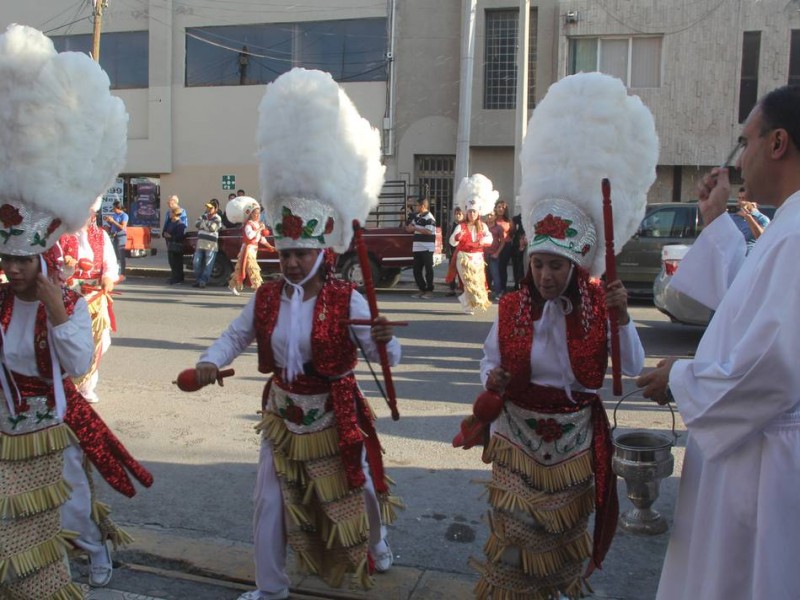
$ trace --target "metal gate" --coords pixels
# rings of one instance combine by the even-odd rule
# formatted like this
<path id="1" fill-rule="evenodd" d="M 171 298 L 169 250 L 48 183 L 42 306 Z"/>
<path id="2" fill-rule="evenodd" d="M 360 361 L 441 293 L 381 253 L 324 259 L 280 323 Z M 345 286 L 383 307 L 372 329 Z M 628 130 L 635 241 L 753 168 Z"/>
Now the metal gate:
<path id="1" fill-rule="evenodd" d="M 416 177 L 421 195 L 426 195 L 430 202 L 430 209 L 436 220 L 437 225 L 442 228 L 443 236 L 447 235 L 452 217 L 455 155 L 416 155 L 415 160 Z"/>

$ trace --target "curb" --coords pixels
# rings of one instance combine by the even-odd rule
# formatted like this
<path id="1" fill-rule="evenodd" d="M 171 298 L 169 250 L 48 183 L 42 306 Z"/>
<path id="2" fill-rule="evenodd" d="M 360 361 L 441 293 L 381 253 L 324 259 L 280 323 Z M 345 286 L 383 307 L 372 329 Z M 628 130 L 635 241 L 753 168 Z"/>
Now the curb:
<path id="1" fill-rule="evenodd" d="M 242 584 L 254 587 L 254 574 L 252 545 L 218 538 L 183 536 L 152 528 L 129 526 L 126 529 L 136 540 L 125 549 L 117 553 L 120 560 L 136 564 L 141 562 L 166 563 L 170 565 L 169 570 L 193 577 L 200 577 L 219 580 L 238 587 Z M 467 598 L 472 596 L 475 578 L 465 575 L 396 565 L 387 573 L 374 575 L 375 585 L 371 590 L 335 589 L 328 586 L 319 578 L 295 572 L 290 557 L 289 568 L 293 593 L 334 600 L 439 600 L 445 598 Z"/>

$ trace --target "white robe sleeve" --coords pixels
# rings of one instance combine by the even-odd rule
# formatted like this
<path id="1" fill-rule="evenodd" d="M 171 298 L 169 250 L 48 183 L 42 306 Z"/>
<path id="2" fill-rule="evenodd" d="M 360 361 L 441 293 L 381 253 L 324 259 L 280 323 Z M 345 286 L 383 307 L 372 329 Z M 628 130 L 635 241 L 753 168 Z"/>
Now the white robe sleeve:
<path id="1" fill-rule="evenodd" d="M 797 365 L 800 354 L 800 297 L 796 288 L 800 278 L 800 262 L 797 258 L 798 235 L 792 234 L 768 242 L 764 234 L 756 247 L 758 261 L 745 266 L 703 336 L 694 359 L 677 361 L 671 369 L 669 386 L 686 426 L 708 461 L 728 454 L 752 437 L 760 435 L 772 420 L 798 406 L 800 402 L 800 370 Z"/>
<path id="2" fill-rule="evenodd" d="M 119 267 L 114 249 L 113 244 L 108 234 L 105 230 L 102 230 L 103 240 L 103 277 L 109 277 L 115 280 L 119 279 Z"/>
<path id="3" fill-rule="evenodd" d="M 491 245 L 493 242 L 493 238 L 491 232 L 488 227 L 485 223 L 481 222 L 482 224 L 482 233 L 481 244 L 485 246 Z"/>
<path id="4" fill-rule="evenodd" d="M 370 334 L 370 326 L 351 326 L 351 337 L 355 342 L 354 333 L 370 361 L 377 362 L 379 358 L 377 347 Z M 371 319 L 369 306 L 366 300 L 360 293 L 353 291 L 351 295 L 350 304 L 350 315 L 352 319 Z M 401 346 L 397 337 L 393 337 L 386 345 L 387 355 L 389 360 L 390 366 L 395 366 L 399 363 L 401 356 Z"/>
<path id="5" fill-rule="evenodd" d="M 228 327 L 222 334 L 201 356 L 198 362 L 209 362 L 214 364 L 219 368 L 227 366 L 255 340 L 254 317 L 255 295 L 253 295 L 243 309 L 238 317 L 232 321 Z"/>
<path id="6" fill-rule="evenodd" d="M 77 300 L 73 312 L 69 317 L 67 321 L 57 326 L 51 326 L 51 338 L 57 356 L 62 368 L 72 377 L 80 377 L 90 370 L 94 348 L 94 344 L 91 327 L 91 320 L 85 299 L 81 297 Z"/>
<path id="7" fill-rule="evenodd" d="M 452 247 L 456 247 L 462 234 L 462 229 L 459 225 L 452 233 L 449 238 L 448 242 Z"/>
<path id="8" fill-rule="evenodd" d="M 481 384 L 485 387 L 489 372 L 500 365 L 500 355 L 498 339 L 498 321 L 496 317 L 483 345 L 484 355 L 480 362 L 480 374 Z"/>
<path id="9" fill-rule="evenodd" d="M 637 332 L 633 319 L 630 319 L 627 325 L 619 326 L 621 372 L 625 375 L 631 377 L 639 375 L 644 366 L 645 356 L 644 350 Z"/>
<path id="10" fill-rule="evenodd" d="M 740 268 L 745 258 L 747 247 L 742 235 L 731 218 L 721 218 L 724 214 L 705 228 L 682 260 L 677 271 L 670 281 L 669 287 L 683 293 L 713 310 L 717 308 Z"/>

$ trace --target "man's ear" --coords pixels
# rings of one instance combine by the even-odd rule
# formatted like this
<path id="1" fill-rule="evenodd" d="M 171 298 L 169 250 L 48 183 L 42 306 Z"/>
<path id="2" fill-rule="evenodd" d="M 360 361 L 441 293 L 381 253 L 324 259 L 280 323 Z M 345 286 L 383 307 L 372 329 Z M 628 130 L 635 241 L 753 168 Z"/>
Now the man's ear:
<path id="1" fill-rule="evenodd" d="M 789 137 L 787 132 L 783 129 L 776 129 L 773 133 L 773 151 L 772 149 L 773 158 L 782 158 L 788 149 Z"/>

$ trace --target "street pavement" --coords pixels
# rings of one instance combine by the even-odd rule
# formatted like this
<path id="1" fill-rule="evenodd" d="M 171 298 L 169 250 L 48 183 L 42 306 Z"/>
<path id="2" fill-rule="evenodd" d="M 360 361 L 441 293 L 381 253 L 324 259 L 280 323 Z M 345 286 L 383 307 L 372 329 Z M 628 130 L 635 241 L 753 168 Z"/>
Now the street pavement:
<path id="1" fill-rule="evenodd" d="M 441 441 L 451 438 L 477 392 L 474 358 L 480 344 L 463 342 L 464 336 L 482 340 L 494 313 L 471 321 L 451 310 L 454 299 L 442 297 L 444 268 L 439 266 L 437 273 L 437 298 L 424 304 L 424 312 L 408 297 L 414 289 L 410 272 L 405 272 L 397 288 L 380 294 L 379 303 L 394 318 L 409 318 L 402 313 L 412 312 L 414 323 L 399 333 L 404 345 L 404 360 L 396 372 L 396 384 L 404 399 L 399 423 L 388 420 L 388 410 L 374 401 L 388 466 L 409 506 L 389 532 L 397 561 L 389 573 L 376 576 L 376 585 L 370 592 L 330 590 L 315 578 L 293 575 L 293 598 L 349 598 L 414 600 L 471 598 L 476 577 L 466 564 L 468 556 L 480 556 L 487 529 L 482 519 L 486 506 L 480 484 L 489 474 L 476 451 L 449 450 Z M 114 418 L 105 417 L 123 440 L 156 472 L 156 479 L 187 489 L 186 478 L 205 483 L 229 481 L 214 490 L 214 502 L 242 505 L 229 517 L 216 517 L 214 523 L 196 523 L 205 500 L 153 488 L 129 502 L 110 498 L 117 518 L 138 540 L 130 547 L 114 554 L 118 564 L 110 590 L 94 590 L 88 597 L 94 600 L 149 599 L 232 599 L 253 586 L 252 549 L 249 540 L 249 499 L 253 458 L 251 439 L 248 458 L 235 452 L 216 457 L 221 469 L 206 465 L 197 473 L 185 471 L 204 462 L 188 452 L 205 444 L 200 424 L 213 417 L 216 398 L 204 391 L 193 395 L 198 421 L 183 416 L 181 404 L 166 416 L 191 421 L 172 432 L 171 446 L 184 446 L 186 468 L 175 470 L 164 455 L 167 444 L 150 443 L 145 425 L 135 423 L 136 409 L 100 402 L 100 411 L 115 410 Z M 592 576 L 593 599 L 646 600 L 654 598 L 668 535 L 646 537 L 619 530 L 603 568 Z M 222 288 L 206 291 L 169 288 L 161 282 L 169 276 L 165 251 L 154 257 L 128 259 L 128 277 L 117 305 L 121 324 L 139 318 L 123 314 L 136 302 L 190 304 L 220 315 L 215 326 L 219 332 L 247 299 L 234 299 Z M 651 306 L 644 304 L 632 308 L 651 366 L 664 356 L 693 351 L 702 331 L 670 324 Z M 130 350 L 142 347 L 153 353 L 153 380 L 163 379 L 161 363 L 190 345 L 192 362 L 198 353 L 190 339 L 147 344 L 147 328 L 137 332 L 121 327 L 101 376 L 101 395 L 105 384 L 119 388 L 116 366 Z M 668 432 L 671 428 L 669 413 L 635 395 L 619 406 L 620 431 L 638 428 Z M 683 455 L 684 434 L 673 449 L 676 461 L 675 474 L 661 483 L 661 496 L 654 507 L 671 519 Z M 159 386 L 129 381 L 131 395 L 163 394 Z M 237 372 L 237 385 L 260 386 L 261 379 L 254 372 Z M 446 390 L 460 389 L 464 401 L 441 403 Z M 623 482 L 618 482 L 622 511 L 631 508 Z M 358 373 L 366 394 L 374 398 L 376 394 L 363 373 Z M 229 384 L 224 411 L 238 402 Z M 608 393 L 603 396 L 611 419 L 615 405 Z M 220 426 L 222 435 L 238 442 L 235 431 Z M 85 565 L 75 564 L 79 580 L 85 581 Z M 209 333 L 200 337 L 202 348 L 217 336 Z M 147 324 L 157 331 L 167 326 L 160 322 Z M 631 381 L 625 381 L 625 392 L 634 390 Z M 434 349 L 447 346 L 445 356 Z M 684 431 L 678 416 L 677 430 Z M 172 364 L 165 371 L 178 372 Z"/>

